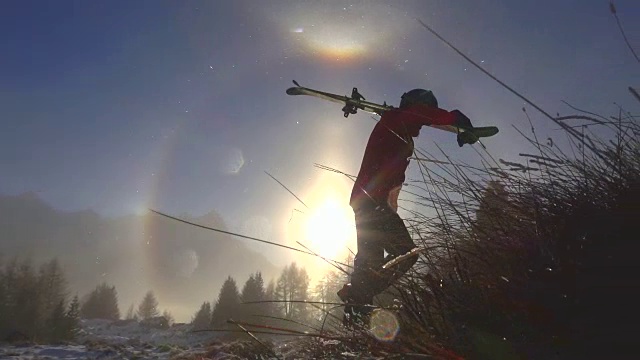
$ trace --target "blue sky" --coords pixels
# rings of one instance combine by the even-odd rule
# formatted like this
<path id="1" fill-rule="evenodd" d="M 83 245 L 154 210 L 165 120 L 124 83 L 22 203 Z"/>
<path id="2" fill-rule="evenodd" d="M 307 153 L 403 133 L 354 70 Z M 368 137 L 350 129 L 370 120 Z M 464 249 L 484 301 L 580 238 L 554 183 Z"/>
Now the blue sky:
<path id="1" fill-rule="evenodd" d="M 624 43 L 606 1 L 352 1 L 108 1 L 2 1 L 0 16 L 0 194 L 14 194 L 33 191 L 61 210 L 92 209 L 109 217 L 129 214 L 151 207 L 173 213 L 203 214 L 211 210 L 219 211 L 233 229 L 252 231 L 257 225 L 268 238 L 280 238 L 287 233 L 292 211 L 301 205 L 263 172 L 268 171 L 306 200 L 333 191 L 347 203 L 350 183 L 313 167 L 317 162 L 356 174 L 373 120 L 364 113 L 344 120 L 338 106 L 315 99 L 287 97 L 284 92 L 294 78 L 305 86 L 346 95 L 356 85 L 368 100 L 397 104 L 402 92 L 418 87 L 433 89 L 443 109 L 460 109 L 478 125 L 497 125 L 502 129 L 500 135 L 485 142 L 492 155 L 514 161 L 523 143 L 511 126 L 529 129 L 521 101 L 475 69 L 419 26 L 414 17 L 422 19 L 490 71 L 552 113 L 573 113 L 560 101 L 607 115 L 618 113 L 615 101 L 631 110 L 639 108 L 625 89 L 640 85 L 640 67 Z M 459 149 L 450 133 L 423 130 L 418 146 L 433 150 L 436 142 L 455 158 L 478 161 L 470 148 Z M 640 52 L 640 3 L 634 0 L 616 1 L 617 11 L 631 43 Z M 540 136 L 559 136 L 553 124 L 529 108 Z"/>

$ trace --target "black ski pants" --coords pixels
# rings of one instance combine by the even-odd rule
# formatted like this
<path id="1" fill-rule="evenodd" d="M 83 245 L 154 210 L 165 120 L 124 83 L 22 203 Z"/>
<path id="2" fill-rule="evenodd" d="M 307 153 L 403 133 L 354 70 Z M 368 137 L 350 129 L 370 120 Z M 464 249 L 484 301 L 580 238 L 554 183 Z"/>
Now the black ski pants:
<path id="1" fill-rule="evenodd" d="M 357 235 L 357 252 L 354 262 L 354 269 L 351 275 L 353 301 L 362 304 L 372 304 L 374 296 L 384 291 L 391 283 L 409 270 L 417 262 L 418 257 L 406 259 L 396 266 L 393 271 L 383 270 L 382 266 L 395 257 L 406 253 L 413 249 L 415 245 L 400 216 L 390 208 L 386 206 L 378 206 L 354 209 Z M 388 255 L 384 255 L 385 250 Z"/>

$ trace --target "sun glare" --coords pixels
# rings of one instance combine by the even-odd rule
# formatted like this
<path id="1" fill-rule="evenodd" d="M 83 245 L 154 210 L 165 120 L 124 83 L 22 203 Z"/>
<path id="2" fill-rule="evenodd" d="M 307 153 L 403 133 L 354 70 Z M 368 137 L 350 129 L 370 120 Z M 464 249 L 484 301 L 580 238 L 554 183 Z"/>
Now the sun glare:
<path id="1" fill-rule="evenodd" d="M 335 38 L 329 41 L 319 40 L 314 41 L 310 45 L 312 49 L 318 52 L 321 56 L 331 60 L 349 60 L 362 55 L 366 52 L 366 47 L 362 44 L 355 41 L 350 41 L 343 39 L 335 39 Z"/>
<path id="2" fill-rule="evenodd" d="M 341 204 L 336 198 L 325 198 L 310 214 L 305 227 L 305 236 L 311 244 L 313 249 L 318 252 L 323 256 L 333 258 L 340 252 L 345 250 L 350 239 L 355 238 L 355 228 L 353 224 L 353 215 L 350 208 Z"/>

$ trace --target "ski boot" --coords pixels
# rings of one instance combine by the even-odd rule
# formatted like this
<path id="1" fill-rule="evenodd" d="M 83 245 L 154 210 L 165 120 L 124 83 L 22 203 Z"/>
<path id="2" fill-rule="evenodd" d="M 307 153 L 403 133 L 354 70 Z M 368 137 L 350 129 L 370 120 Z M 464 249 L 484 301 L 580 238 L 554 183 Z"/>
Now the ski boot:
<path id="1" fill-rule="evenodd" d="M 355 329 L 361 329 L 367 327 L 368 325 L 370 315 L 374 308 L 370 305 L 371 301 L 363 301 L 354 293 L 352 285 L 349 283 L 344 285 L 342 289 L 336 293 L 345 304 L 343 320 L 343 325 L 348 328 Z"/>

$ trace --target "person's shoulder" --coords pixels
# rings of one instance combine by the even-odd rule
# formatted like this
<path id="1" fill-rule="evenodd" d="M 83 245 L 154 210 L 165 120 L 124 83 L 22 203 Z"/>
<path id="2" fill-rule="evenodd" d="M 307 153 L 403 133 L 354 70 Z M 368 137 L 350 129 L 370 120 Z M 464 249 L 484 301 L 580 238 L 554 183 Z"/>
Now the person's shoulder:
<path id="1" fill-rule="evenodd" d="M 386 122 L 399 116 L 402 114 L 404 109 L 394 107 L 388 110 L 386 110 L 380 118 L 380 122 Z"/>
<path id="2" fill-rule="evenodd" d="M 392 108 L 394 109 L 387 110 L 380 118 L 378 122 L 375 127 L 378 132 L 382 132 L 389 135 L 389 130 L 398 131 L 402 128 L 401 124 L 403 115 L 403 109 L 397 108 Z"/>
<path id="3" fill-rule="evenodd" d="M 410 113 L 430 112 L 437 111 L 445 111 L 443 109 L 425 104 L 420 103 L 416 103 L 401 109 L 400 108 L 401 112 Z"/>

